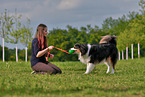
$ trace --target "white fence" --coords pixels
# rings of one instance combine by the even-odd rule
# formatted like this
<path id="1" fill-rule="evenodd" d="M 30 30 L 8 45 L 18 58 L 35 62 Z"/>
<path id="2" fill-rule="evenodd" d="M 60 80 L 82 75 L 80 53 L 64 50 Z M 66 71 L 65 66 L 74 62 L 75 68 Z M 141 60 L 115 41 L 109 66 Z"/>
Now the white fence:
<path id="1" fill-rule="evenodd" d="M 122 56 L 122 60 L 124 60 L 124 51 L 122 49 L 122 55 L 119 50 L 119 60 L 121 60 L 121 54 Z M 140 58 L 140 44 L 138 42 L 138 58 Z M 131 59 L 133 59 L 133 44 L 131 44 Z M 128 60 L 128 47 L 126 47 L 126 60 Z"/>

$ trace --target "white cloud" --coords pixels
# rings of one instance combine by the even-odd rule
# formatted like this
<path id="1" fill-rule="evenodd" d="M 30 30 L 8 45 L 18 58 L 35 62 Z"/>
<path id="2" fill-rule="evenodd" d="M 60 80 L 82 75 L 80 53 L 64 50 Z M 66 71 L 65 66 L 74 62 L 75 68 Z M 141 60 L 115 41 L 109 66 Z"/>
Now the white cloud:
<path id="1" fill-rule="evenodd" d="M 75 8 L 79 6 L 81 0 L 61 0 L 60 4 L 58 5 L 58 9 L 61 10 L 66 10 Z"/>

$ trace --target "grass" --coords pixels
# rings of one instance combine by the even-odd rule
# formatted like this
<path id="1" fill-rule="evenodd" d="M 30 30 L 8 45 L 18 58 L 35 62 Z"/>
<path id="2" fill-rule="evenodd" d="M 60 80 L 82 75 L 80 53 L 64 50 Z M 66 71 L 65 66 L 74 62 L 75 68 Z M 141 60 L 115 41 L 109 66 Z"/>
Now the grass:
<path id="1" fill-rule="evenodd" d="M 51 76 L 47 74 L 43 75 L 37 74 L 30 74 L 31 72 L 30 63 L 22 62 L 0 62 L 0 97 L 145 97 L 145 58 L 140 58 L 142 59 L 126 60 L 118 61 L 115 74 L 106 74 L 107 68 L 107 66 L 103 64 L 97 65 L 94 70 L 90 74 L 86 75 L 83 75 L 86 69 L 86 65 L 79 62 L 54 62 L 52 63 L 56 65 L 62 69 L 63 73 L 59 75 L 51 75 Z"/>

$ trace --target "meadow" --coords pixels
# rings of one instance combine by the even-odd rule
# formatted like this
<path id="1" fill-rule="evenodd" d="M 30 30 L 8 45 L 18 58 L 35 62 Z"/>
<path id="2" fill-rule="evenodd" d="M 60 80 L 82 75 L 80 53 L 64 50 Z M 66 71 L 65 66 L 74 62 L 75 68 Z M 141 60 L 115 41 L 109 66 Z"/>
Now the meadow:
<path id="1" fill-rule="evenodd" d="M 83 75 L 86 69 L 86 65 L 79 62 L 51 62 L 56 65 L 62 69 L 62 74 L 53 75 L 45 74 L 44 75 L 40 74 L 31 74 L 32 70 L 30 66 L 30 62 L 0 62 L 0 97 L 145 97 L 145 58 L 140 58 L 142 59 L 138 59 L 130 60 L 132 59 L 118 61 L 115 74 L 106 74 L 107 68 L 108 67 L 104 64 L 97 65 L 94 70 L 90 74 L 86 75 Z"/>

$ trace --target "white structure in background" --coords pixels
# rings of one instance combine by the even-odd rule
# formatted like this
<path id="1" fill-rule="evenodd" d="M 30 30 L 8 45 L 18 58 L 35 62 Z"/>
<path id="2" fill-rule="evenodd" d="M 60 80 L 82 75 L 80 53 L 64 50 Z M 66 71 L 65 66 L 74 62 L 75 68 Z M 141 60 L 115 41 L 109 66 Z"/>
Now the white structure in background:
<path id="1" fill-rule="evenodd" d="M 128 47 L 126 47 L 126 60 L 128 60 Z"/>
<path id="2" fill-rule="evenodd" d="M 25 60 L 27 63 L 27 49 L 29 48 L 25 47 Z"/>
<path id="3" fill-rule="evenodd" d="M 16 45 L 16 62 L 18 62 L 18 54 L 17 51 L 18 53 L 17 47 L 17 43 Z"/>
<path id="4" fill-rule="evenodd" d="M 3 46 L 3 63 L 5 61 L 4 56 L 4 38 L 2 38 Z"/>
<path id="5" fill-rule="evenodd" d="M 122 49 L 122 60 L 124 60 L 124 53 Z"/>
<path id="6" fill-rule="evenodd" d="M 120 59 L 120 52 L 119 50 L 118 55 L 119 61 Z"/>
<path id="7" fill-rule="evenodd" d="M 133 44 L 131 44 L 131 57 L 133 60 Z"/>
<path id="8" fill-rule="evenodd" d="M 138 58 L 140 58 L 140 46 L 138 42 Z"/>
<path id="9" fill-rule="evenodd" d="M 140 44 L 138 42 L 138 58 L 140 58 Z M 133 44 L 131 44 L 131 59 L 133 59 Z M 128 47 L 126 47 L 126 60 L 128 60 Z M 124 60 L 124 54 L 122 49 L 122 60 Z M 119 52 L 119 57 L 118 55 L 120 61 L 121 59 L 121 55 L 119 50 L 118 54 Z"/>

